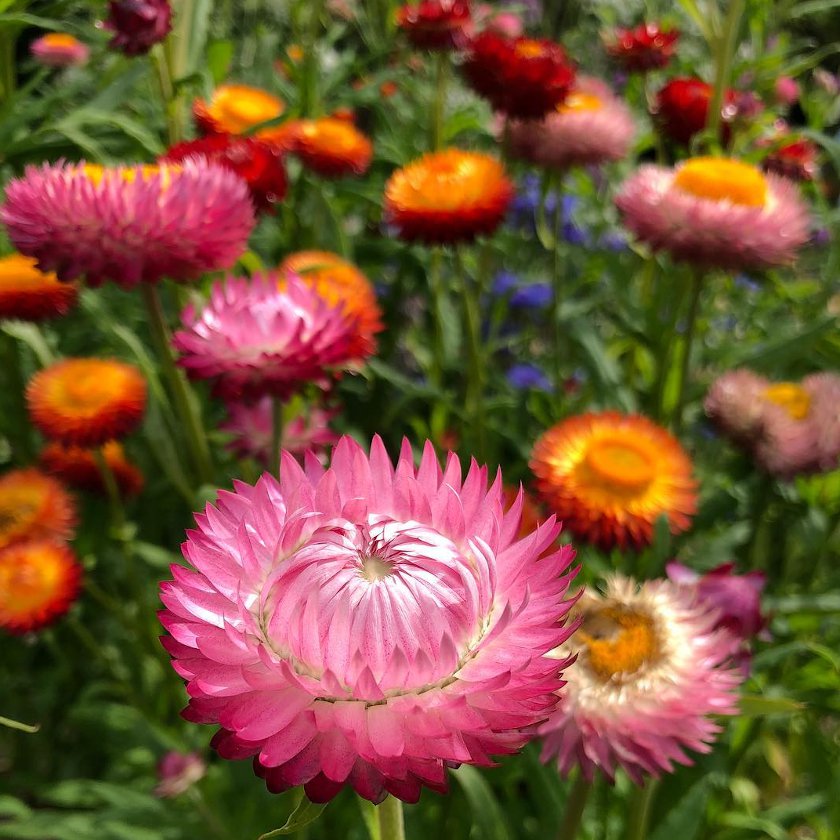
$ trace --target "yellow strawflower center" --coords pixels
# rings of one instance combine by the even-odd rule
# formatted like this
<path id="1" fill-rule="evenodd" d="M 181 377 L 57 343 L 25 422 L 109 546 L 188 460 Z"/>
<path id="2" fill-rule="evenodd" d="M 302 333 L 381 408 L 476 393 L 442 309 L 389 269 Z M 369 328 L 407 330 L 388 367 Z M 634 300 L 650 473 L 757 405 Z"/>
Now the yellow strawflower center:
<path id="1" fill-rule="evenodd" d="M 716 201 L 727 200 L 732 203 L 743 206 L 762 207 L 767 201 L 767 183 L 761 172 L 754 166 L 732 159 L 711 157 L 700 157 L 688 160 L 678 169 L 673 182 L 675 187 L 692 195 Z"/>
<path id="2" fill-rule="evenodd" d="M 51 550 L 33 549 L 26 563 L 0 563 L 0 609 L 11 614 L 26 614 L 50 602 L 62 577 L 62 567 Z"/>
<path id="3" fill-rule="evenodd" d="M 77 46 L 80 42 L 72 35 L 65 33 L 48 33 L 41 38 L 42 42 L 51 47 L 69 47 L 71 48 Z"/>
<path id="4" fill-rule="evenodd" d="M 644 614 L 625 610 L 619 607 L 607 607 L 585 617 L 583 624 L 575 637 L 586 646 L 588 668 L 604 681 L 621 674 L 629 675 L 635 673 L 652 660 L 656 659 L 659 653 L 659 645 L 652 620 Z"/>
<path id="5" fill-rule="evenodd" d="M 783 408 L 793 420 L 803 420 L 809 415 L 811 404 L 811 395 L 802 387 L 794 383 L 782 382 L 768 387 L 764 392 L 764 398 Z"/>
<path id="6" fill-rule="evenodd" d="M 597 95 L 581 92 L 573 92 L 567 96 L 566 100 L 558 106 L 557 110 L 561 113 L 599 110 L 603 105 L 602 101 Z"/>
<path id="7" fill-rule="evenodd" d="M 7 491 L 0 503 L 0 547 L 28 531 L 36 519 L 42 501 L 40 491 L 28 488 L 21 488 L 16 491 Z"/>
<path id="8" fill-rule="evenodd" d="M 640 491 L 647 487 L 655 476 L 654 464 L 646 451 L 629 440 L 604 438 L 599 440 L 593 441 L 585 457 L 585 463 L 593 477 L 606 488 L 613 491 L 623 489 L 631 491 Z"/>
<path id="9" fill-rule="evenodd" d="M 515 52 L 519 57 L 526 58 L 534 58 L 541 57 L 545 52 L 545 46 L 538 41 L 530 39 L 525 39 L 515 44 Z"/>
<path id="10" fill-rule="evenodd" d="M 96 164 L 85 163 L 82 168 L 85 176 L 97 186 L 101 183 L 107 173 L 118 172 L 123 181 L 127 183 L 133 183 L 139 171 L 144 181 L 148 180 L 157 175 L 161 175 L 161 183 L 164 188 L 169 185 L 172 172 L 180 171 L 181 167 L 177 164 L 144 164 L 131 167 L 111 168 Z"/>

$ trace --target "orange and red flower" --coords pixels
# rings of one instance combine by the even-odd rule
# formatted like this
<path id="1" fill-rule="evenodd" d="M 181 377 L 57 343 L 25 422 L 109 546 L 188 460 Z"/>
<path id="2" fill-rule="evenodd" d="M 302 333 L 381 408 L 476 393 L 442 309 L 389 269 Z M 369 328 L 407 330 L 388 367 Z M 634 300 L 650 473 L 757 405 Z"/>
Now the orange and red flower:
<path id="1" fill-rule="evenodd" d="M 21 634 L 42 628 L 66 613 L 79 594 L 82 570 L 71 549 L 65 544 L 44 540 L 17 544 L 0 550 L 0 627 L 12 633 Z"/>
<path id="2" fill-rule="evenodd" d="M 657 23 L 643 23 L 632 29 L 618 28 L 604 40 L 607 53 L 613 58 L 628 72 L 644 72 L 665 67 L 673 56 L 681 33 L 677 28 L 664 30 Z"/>
<path id="3" fill-rule="evenodd" d="M 450 50 L 463 48 L 468 39 L 468 31 L 472 23 L 471 11 L 469 0 L 421 0 L 421 2 L 406 4 L 397 11 L 396 18 L 397 24 L 413 46 L 419 49 L 438 50 Z"/>
<path id="4" fill-rule="evenodd" d="M 280 266 L 281 274 L 297 274 L 324 299 L 331 305 L 342 304 L 345 312 L 357 321 L 356 347 L 351 355 L 360 358 L 366 358 L 374 352 L 376 346 L 375 335 L 383 329 L 382 314 L 372 284 L 356 266 L 333 253 L 312 250 L 298 252 L 288 256 Z"/>
<path id="5" fill-rule="evenodd" d="M 0 478 L 0 549 L 21 541 L 47 539 L 60 540 L 68 539 L 72 536 L 76 520 L 76 512 L 73 500 L 58 481 L 42 473 L 35 468 L 10 471 Z"/>
<path id="6" fill-rule="evenodd" d="M 193 113 L 199 129 L 206 134 L 244 134 L 254 127 L 262 123 L 282 116 L 285 110 L 285 105 L 282 100 L 270 93 L 261 89 L 239 84 L 225 84 L 216 88 L 210 100 L 196 99 L 193 105 Z M 256 137 L 285 147 L 288 136 L 288 122 L 262 129 L 256 132 Z"/>
<path id="7" fill-rule="evenodd" d="M 384 210 L 386 222 L 394 226 L 402 239 L 423 241 L 429 243 L 448 243 L 472 240 L 477 234 L 492 234 L 501 222 L 513 197 L 514 191 L 501 163 L 489 155 L 452 149 L 428 154 L 394 172 L 386 184 Z"/>
<path id="8" fill-rule="evenodd" d="M 511 117 L 526 118 L 538 118 L 553 110 L 563 102 L 575 80 L 575 70 L 561 46 L 549 40 L 521 37 L 509 39 L 491 31 L 485 31 L 473 39 L 469 47 L 463 69 L 466 78 L 475 91 L 488 100 L 493 108 Z"/>
<path id="9" fill-rule="evenodd" d="M 16 253 L 0 258 L 0 319 L 12 318 L 30 321 L 37 321 L 66 314 L 77 302 L 78 290 L 76 284 L 59 281 L 54 273 L 41 272 L 36 267 L 36 259 Z"/>
<path id="10" fill-rule="evenodd" d="M 697 496 L 691 461 L 677 440 L 664 429 L 643 416 L 606 411 L 572 417 L 552 427 L 535 444 L 530 465 L 537 479 L 537 487 L 550 509 L 575 534 L 606 550 L 614 547 L 639 549 L 651 543 L 655 521 L 664 514 L 674 535 L 686 530 L 696 509 Z"/>
<path id="11" fill-rule="evenodd" d="M 95 459 L 92 450 L 76 446 L 68 446 L 55 442 L 49 442 L 41 452 L 39 461 L 42 468 L 75 488 L 100 493 L 106 492 L 103 476 Z M 143 473 L 126 458 L 122 445 L 116 441 L 109 441 L 101 449 L 102 454 L 114 477 L 121 495 L 126 496 L 138 495 L 142 489 L 144 482 Z"/>
<path id="12" fill-rule="evenodd" d="M 130 365 L 113 360 L 76 358 L 58 362 L 36 374 L 29 383 L 26 394 L 30 415 L 34 423 L 47 438 L 66 444 L 87 447 L 97 446 L 129 434 L 139 423 L 145 410 L 147 389 L 146 383 L 138 369 Z"/>
<path id="13" fill-rule="evenodd" d="M 326 117 L 318 119 L 299 121 L 294 136 L 292 150 L 301 160 L 306 167 L 324 177 L 337 178 L 349 175 L 362 175 L 368 168 L 372 158 L 373 149 L 371 141 L 348 120 L 335 117 Z"/>

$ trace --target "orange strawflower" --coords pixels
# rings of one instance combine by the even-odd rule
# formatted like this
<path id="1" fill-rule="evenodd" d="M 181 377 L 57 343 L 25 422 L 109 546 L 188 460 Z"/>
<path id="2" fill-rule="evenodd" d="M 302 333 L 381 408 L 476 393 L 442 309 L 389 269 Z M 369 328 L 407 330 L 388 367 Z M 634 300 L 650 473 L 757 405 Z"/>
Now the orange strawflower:
<path id="1" fill-rule="evenodd" d="M 393 173 L 385 187 L 385 220 L 396 228 L 399 236 L 407 240 L 418 240 L 430 243 L 447 243 L 472 240 L 477 234 L 492 234 L 503 219 L 514 193 L 513 187 L 500 162 L 487 154 L 449 149 L 425 155 Z"/>
<path id="2" fill-rule="evenodd" d="M 326 117 L 313 120 L 301 120 L 297 128 L 293 150 L 306 167 L 324 177 L 337 178 L 352 174 L 361 175 L 367 170 L 371 162 L 373 149 L 371 141 L 348 120 L 334 117 Z"/>
<path id="3" fill-rule="evenodd" d="M 43 469 L 61 479 L 71 486 L 92 492 L 105 493 L 106 489 L 101 472 L 94 457 L 92 450 L 76 446 L 66 446 L 60 443 L 50 442 L 42 450 L 39 459 L 40 464 Z M 120 492 L 124 496 L 137 495 L 142 489 L 145 480 L 140 470 L 126 458 L 122 445 L 116 441 L 108 441 L 101 450 L 106 462 L 113 474 Z"/>
<path id="4" fill-rule="evenodd" d="M 133 431 L 143 417 L 146 401 L 146 383 L 138 369 L 130 365 L 113 360 L 77 358 L 61 361 L 39 372 L 31 379 L 26 392 L 28 408 L 33 422 L 46 437 L 68 445 L 99 446 L 110 440 L 120 438 Z"/>
<path id="5" fill-rule="evenodd" d="M 0 549 L 22 541 L 42 539 L 64 540 L 72 537 L 76 520 L 75 504 L 70 496 L 59 482 L 35 469 L 30 468 L 8 472 L 0 478 Z"/>
<path id="6" fill-rule="evenodd" d="M 43 540 L 17 544 L 0 550 L 0 626 L 11 633 L 20 634 L 42 628 L 66 613 L 78 596 L 81 578 L 81 567 L 70 548 L 64 544 Z"/>
<path id="7" fill-rule="evenodd" d="M 672 534 L 688 529 L 697 504 L 696 482 L 692 479 L 692 463 L 678 441 L 664 429 L 643 416 L 606 411 L 572 417 L 552 427 L 535 444 L 530 465 L 537 479 L 537 488 L 551 511 L 576 535 L 606 550 L 614 547 L 639 549 L 651 543 L 655 521 L 662 515 L 667 516 Z"/>
<path id="8" fill-rule="evenodd" d="M 285 105 L 282 100 L 270 93 L 261 89 L 239 84 L 225 84 L 216 88 L 210 100 L 196 99 L 193 105 L 193 113 L 199 129 L 205 134 L 245 134 L 256 125 L 281 116 L 285 110 Z M 265 141 L 278 142 L 283 146 L 288 136 L 288 122 L 258 130 L 254 136 Z"/>
<path id="9" fill-rule="evenodd" d="M 375 335 L 383 329 L 382 314 L 372 284 L 356 266 L 333 253 L 315 250 L 298 252 L 288 256 L 279 267 L 282 274 L 293 273 L 298 275 L 331 305 L 343 304 L 345 313 L 356 319 L 358 335 L 353 357 L 364 358 L 372 354 L 376 349 Z"/>
<path id="10" fill-rule="evenodd" d="M 78 295 L 77 285 L 59 281 L 54 273 L 41 272 L 37 268 L 37 260 L 17 253 L 10 255 L 0 258 L 0 319 L 11 318 L 29 321 L 37 321 L 66 314 L 76 303 Z"/>

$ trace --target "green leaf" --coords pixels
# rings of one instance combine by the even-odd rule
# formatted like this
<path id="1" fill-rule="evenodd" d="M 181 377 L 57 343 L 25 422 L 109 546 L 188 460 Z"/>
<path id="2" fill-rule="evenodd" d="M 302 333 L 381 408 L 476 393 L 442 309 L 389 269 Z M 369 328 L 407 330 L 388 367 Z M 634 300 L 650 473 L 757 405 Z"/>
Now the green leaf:
<path id="1" fill-rule="evenodd" d="M 840 8 L 840 0 L 809 0 L 806 2 L 802 2 L 795 5 L 787 15 L 788 19 L 792 20 L 814 14 L 818 14 L 836 8 Z"/>
<path id="2" fill-rule="evenodd" d="M 26 724 L 0 715 L 0 725 L 16 730 L 31 734 L 37 733 L 40 729 L 39 723 L 34 725 Z"/>
<path id="3" fill-rule="evenodd" d="M 505 816 L 491 787 L 477 769 L 469 765 L 463 765 L 452 773 L 464 791 L 471 808 L 475 832 L 475 836 L 484 840 L 508 840 L 511 834 L 506 822 Z"/>
<path id="4" fill-rule="evenodd" d="M 779 697 L 767 697 L 756 695 L 743 695 L 740 699 L 740 706 L 741 714 L 748 717 L 759 717 L 776 714 L 791 714 L 801 711 L 805 708 L 803 704 L 789 698 Z"/>
<path id="5" fill-rule="evenodd" d="M 207 49 L 207 65 L 214 83 L 216 85 L 220 84 L 228 76 L 229 70 L 234 54 L 234 46 L 232 41 L 228 40 L 215 40 L 210 42 Z"/>
<path id="6" fill-rule="evenodd" d="M 289 817 L 286 823 L 282 827 L 259 836 L 258 840 L 266 840 L 273 837 L 291 834 L 296 832 L 318 819 L 325 808 L 327 804 L 317 804 L 312 802 L 305 797 Z"/>
<path id="7" fill-rule="evenodd" d="M 15 321 L 8 321 L 3 324 L 2 329 L 7 334 L 27 344 L 33 352 L 39 363 L 42 367 L 47 367 L 55 361 L 55 357 L 39 327 L 35 324 Z"/>
<path id="8" fill-rule="evenodd" d="M 168 570 L 173 563 L 178 564 L 181 558 L 172 552 L 153 544 L 141 541 L 135 540 L 131 546 L 133 552 L 137 554 L 141 559 L 154 568 L 164 570 Z"/>
<path id="9" fill-rule="evenodd" d="M 784 614 L 805 614 L 840 613 L 840 592 L 826 592 L 810 595 L 799 595 L 772 597 L 766 599 L 767 608 L 773 613 Z"/>
<path id="10" fill-rule="evenodd" d="M 710 793 L 711 785 L 709 779 L 705 776 L 688 789 L 684 796 L 677 801 L 652 833 L 648 835 L 648 840 L 692 840 L 697 837 L 703 825 L 703 816 Z"/>

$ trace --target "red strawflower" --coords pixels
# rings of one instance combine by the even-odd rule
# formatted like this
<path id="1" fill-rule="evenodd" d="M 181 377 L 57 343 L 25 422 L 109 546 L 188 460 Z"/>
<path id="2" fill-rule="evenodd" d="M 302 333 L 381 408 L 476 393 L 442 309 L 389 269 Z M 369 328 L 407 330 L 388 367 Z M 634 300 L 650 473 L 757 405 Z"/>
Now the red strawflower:
<path id="1" fill-rule="evenodd" d="M 177 144 L 169 149 L 161 161 L 179 162 L 191 157 L 202 156 L 209 162 L 219 164 L 244 179 L 248 185 L 255 208 L 259 211 L 273 213 L 277 204 L 285 197 L 288 181 L 281 148 L 253 137 L 238 137 L 227 134 L 217 134 Z"/>
<path id="2" fill-rule="evenodd" d="M 110 0 L 108 18 L 104 23 L 104 28 L 115 33 L 108 45 L 113 49 L 117 49 L 129 56 L 144 55 L 156 44 L 164 40 L 172 28 L 172 11 L 168 0 Z"/>
<path id="3" fill-rule="evenodd" d="M 407 4 L 398 10 L 396 16 L 397 23 L 413 46 L 419 49 L 438 50 L 450 50 L 463 48 L 468 38 L 467 32 L 472 22 L 469 0 L 421 0 L 421 2 Z"/>
<path id="4" fill-rule="evenodd" d="M 765 171 L 772 172 L 796 181 L 810 181 L 814 179 L 818 169 L 818 150 L 815 144 L 806 138 L 799 137 L 775 146 L 769 154 L 762 162 L 762 166 Z"/>
<path id="5" fill-rule="evenodd" d="M 629 72 L 644 72 L 665 67 L 673 57 L 681 32 L 676 28 L 663 31 L 657 23 L 643 23 L 633 29 L 617 28 L 605 41 L 606 52 L 620 63 L 623 69 Z"/>
<path id="6" fill-rule="evenodd" d="M 653 113 L 660 131 L 676 143 L 688 145 L 693 137 L 704 129 L 707 122 L 709 105 L 713 92 L 712 86 L 696 78 L 681 77 L 670 80 L 657 94 Z M 728 90 L 725 94 L 722 111 L 725 139 L 727 134 L 725 123 L 733 118 L 737 96 L 734 91 Z"/>
<path id="7" fill-rule="evenodd" d="M 70 486 L 80 489 L 103 494 L 107 492 L 103 476 L 93 454 L 93 450 L 76 446 L 68 446 L 55 442 L 48 442 L 42 450 L 39 457 L 40 466 L 47 472 L 60 478 Z M 139 494 L 144 484 L 143 474 L 136 466 L 127 460 L 122 445 L 116 441 L 110 441 L 101 446 L 101 452 L 114 477 L 121 495 L 127 497 Z"/>
<path id="8" fill-rule="evenodd" d="M 561 46 L 549 40 L 522 37 L 510 39 L 486 30 L 472 40 L 463 69 L 464 75 L 475 91 L 487 99 L 493 107 L 511 117 L 538 118 L 553 110 L 564 101 L 575 80 L 575 70 Z"/>

